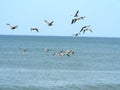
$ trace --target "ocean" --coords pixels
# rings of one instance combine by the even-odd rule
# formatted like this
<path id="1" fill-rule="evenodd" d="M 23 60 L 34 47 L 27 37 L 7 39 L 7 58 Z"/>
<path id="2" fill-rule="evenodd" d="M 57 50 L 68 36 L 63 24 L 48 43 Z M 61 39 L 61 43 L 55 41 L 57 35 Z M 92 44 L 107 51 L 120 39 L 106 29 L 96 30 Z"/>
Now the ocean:
<path id="1" fill-rule="evenodd" d="M 0 90 L 120 90 L 120 38 L 87 37 L 72 37 L 52 36 L 20 36 L 14 35 L 16 36 L 8 35 L 1 35 L 0 38 Z M 71 50 L 75 52 L 74 53 L 69 55 L 60 55 L 56 54 L 56 53 L 65 51 Z"/>

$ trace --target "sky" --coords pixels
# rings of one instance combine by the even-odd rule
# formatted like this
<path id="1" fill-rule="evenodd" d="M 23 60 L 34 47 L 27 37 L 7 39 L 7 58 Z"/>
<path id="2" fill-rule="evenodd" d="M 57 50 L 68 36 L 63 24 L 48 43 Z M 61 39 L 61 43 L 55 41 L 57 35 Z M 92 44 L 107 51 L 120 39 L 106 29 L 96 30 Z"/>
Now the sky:
<path id="1" fill-rule="evenodd" d="M 120 0 L 0 0 L 0 35 L 27 35 L 54 36 L 73 36 L 72 34 L 79 32 L 82 27 L 86 25 L 90 25 L 93 32 L 87 32 L 84 34 L 80 34 L 80 36 L 91 37 L 120 37 Z M 79 11 L 79 16 L 85 16 L 87 17 L 83 20 L 80 20 L 73 24 L 71 24 L 71 21 L 75 14 L 78 9 Z M 16 29 L 14 30 L 12 30 L 5 24 L 9 23 L 12 25 L 16 25 L 20 26 Z M 48 26 L 43 20 L 54 21 L 53 26 Z M 30 29 L 31 27 L 35 27 L 39 29 L 39 32 L 31 31 Z"/>

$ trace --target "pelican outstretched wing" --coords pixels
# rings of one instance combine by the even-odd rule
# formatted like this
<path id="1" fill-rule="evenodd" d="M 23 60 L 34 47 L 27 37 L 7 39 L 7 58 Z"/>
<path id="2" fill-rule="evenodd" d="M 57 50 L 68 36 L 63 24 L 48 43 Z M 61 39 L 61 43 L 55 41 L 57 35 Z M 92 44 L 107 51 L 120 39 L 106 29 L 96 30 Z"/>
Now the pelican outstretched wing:
<path id="1" fill-rule="evenodd" d="M 74 16 L 74 17 L 78 17 L 79 10 L 77 10 L 77 11 Z"/>
<path id="2" fill-rule="evenodd" d="M 48 24 L 50 24 L 47 20 L 43 20 Z"/>

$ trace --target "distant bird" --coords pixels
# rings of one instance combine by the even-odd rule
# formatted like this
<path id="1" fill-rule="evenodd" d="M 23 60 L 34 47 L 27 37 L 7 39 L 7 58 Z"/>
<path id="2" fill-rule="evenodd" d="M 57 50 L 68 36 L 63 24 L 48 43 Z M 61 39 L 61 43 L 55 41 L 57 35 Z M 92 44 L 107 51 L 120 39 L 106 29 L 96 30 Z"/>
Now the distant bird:
<path id="1" fill-rule="evenodd" d="M 72 50 L 66 50 L 65 53 L 67 56 L 71 56 L 69 55 L 76 53 Z"/>
<path id="2" fill-rule="evenodd" d="M 77 10 L 77 11 L 74 16 L 74 17 L 78 17 L 79 10 Z"/>
<path id="3" fill-rule="evenodd" d="M 13 29 L 12 30 L 17 28 L 18 26 L 19 25 L 13 26 L 10 24 L 5 24 L 7 25 L 11 28 L 9 29 Z"/>
<path id="4" fill-rule="evenodd" d="M 87 31 L 88 31 L 92 32 L 92 30 L 88 28 L 83 30 L 83 34 Z"/>
<path id="5" fill-rule="evenodd" d="M 42 48 L 45 52 L 48 52 L 53 49 L 46 48 Z"/>
<path id="6" fill-rule="evenodd" d="M 84 20 L 85 16 L 81 17 L 74 17 L 71 22 L 72 25 L 74 23 L 78 20 Z"/>
<path id="7" fill-rule="evenodd" d="M 76 21 L 82 19 L 79 17 L 77 18 L 73 18 L 71 22 L 71 24 L 75 23 Z"/>
<path id="8" fill-rule="evenodd" d="M 19 48 L 20 50 L 24 52 L 28 51 L 28 48 Z"/>
<path id="9" fill-rule="evenodd" d="M 77 36 L 81 33 L 74 33 L 76 34 L 72 34 L 72 35 Z"/>
<path id="10" fill-rule="evenodd" d="M 61 50 L 63 51 L 55 52 L 53 55 L 63 56 L 65 55 L 69 56 L 75 53 L 73 50 Z"/>
<path id="11" fill-rule="evenodd" d="M 80 31 L 81 33 L 84 29 L 88 29 L 86 28 L 90 27 L 90 25 L 86 26 L 83 26 Z"/>
<path id="12" fill-rule="evenodd" d="M 49 25 L 47 26 L 52 26 L 54 21 L 48 22 L 47 20 L 43 20 Z"/>
<path id="13" fill-rule="evenodd" d="M 31 28 L 31 31 L 34 30 L 38 32 L 39 32 L 38 28 Z"/>

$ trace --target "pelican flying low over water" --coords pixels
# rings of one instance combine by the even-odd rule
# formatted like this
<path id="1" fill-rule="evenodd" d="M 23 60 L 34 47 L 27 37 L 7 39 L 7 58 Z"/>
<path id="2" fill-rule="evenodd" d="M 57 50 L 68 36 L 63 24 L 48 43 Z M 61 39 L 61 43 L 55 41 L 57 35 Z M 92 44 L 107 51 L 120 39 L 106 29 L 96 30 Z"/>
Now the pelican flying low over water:
<path id="1" fill-rule="evenodd" d="M 31 28 L 31 31 L 35 30 L 35 31 L 39 32 L 38 28 Z"/>
<path id="2" fill-rule="evenodd" d="M 85 29 L 90 27 L 90 25 L 86 26 L 83 26 L 80 31 L 81 32 Z"/>
<path id="3" fill-rule="evenodd" d="M 47 26 L 52 26 L 54 21 L 48 22 L 47 20 L 43 20 L 49 25 Z"/>
<path id="4" fill-rule="evenodd" d="M 88 28 L 83 30 L 83 34 L 87 31 L 88 31 L 92 32 L 92 30 Z"/>
<path id="5" fill-rule="evenodd" d="M 7 25 L 11 28 L 9 29 L 13 29 L 12 30 L 17 28 L 18 26 L 19 25 L 13 26 L 10 24 L 5 24 Z"/>
<path id="6" fill-rule="evenodd" d="M 89 25 L 87 26 L 83 26 L 80 31 L 81 32 L 85 33 L 87 31 L 93 32 L 92 31 L 89 27 L 91 26 Z"/>
<path id="7" fill-rule="evenodd" d="M 72 35 L 77 36 L 81 33 L 74 33 L 76 34 L 72 34 Z"/>

